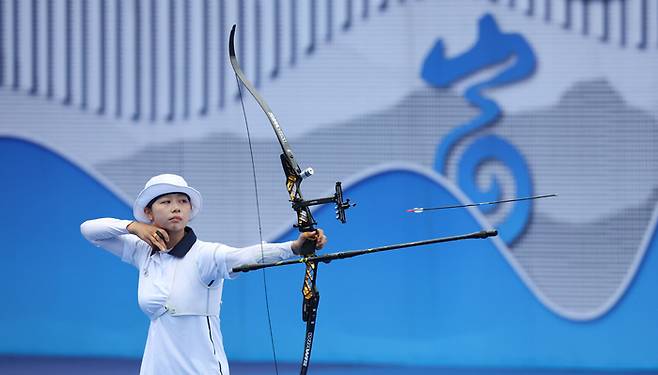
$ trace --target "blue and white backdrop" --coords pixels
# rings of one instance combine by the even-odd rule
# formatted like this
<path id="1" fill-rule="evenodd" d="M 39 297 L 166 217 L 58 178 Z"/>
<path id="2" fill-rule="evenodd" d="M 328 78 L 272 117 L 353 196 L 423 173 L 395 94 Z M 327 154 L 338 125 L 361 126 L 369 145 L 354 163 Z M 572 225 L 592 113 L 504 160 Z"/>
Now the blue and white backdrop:
<path id="1" fill-rule="evenodd" d="M 328 196 L 336 180 L 344 181 L 345 195 L 358 203 L 342 226 L 333 219 L 333 207 L 316 209 L 316 217 L 330 237 L 329 252 L 470 232 L 496 226 L 499 238 L 437 245 L 335 262 L 320 268 L 318 285 L 322 295 L 313 357 L 318 362 L 523 367 L 658 368 L 658 245 L 656 237 L 658 190 L 658 3 L 646 0 L 422 0 L 204 0 L 0 0 L 0 191 L 2 199 L 0 263 L 0 354 L 140 357 L 148 323 L 136 305 L 136 271 L 83 240 L 77 226 L 86 219 L 105 216 L 130 218 L 130 204 L 150 175 L 167 172 L 182 174 L 205 196 L 204 213 L 191 224 L 202 239 L 241 246 L 259 241 L 251 165 L 237 86 L 227 58 L 228 30 L 238 23 L 237 49 L 244 70 L 272 106 L 302 165 L 317 171 L 303 186 L 306 197 Z M 227 351 L 232 360 L 267 361 L 271 358 L 261 275 L 255 272 L 226 283 L 221 319 Z M 293 237 L 293 216 L 286 197 L 274 133 L 257 104 L 249 96 L 245 106 L 253 138 L 264 237 L 271 242 Z M 300 319 L 302 267 L 270 270 L 266 273 L 278 359 L 296 363 L 301 355 L 304 327 Z M 559 193 L 559 198 L 416 215 L 404 212 L 408 208 L 493 200 L 547 193 Z"/>

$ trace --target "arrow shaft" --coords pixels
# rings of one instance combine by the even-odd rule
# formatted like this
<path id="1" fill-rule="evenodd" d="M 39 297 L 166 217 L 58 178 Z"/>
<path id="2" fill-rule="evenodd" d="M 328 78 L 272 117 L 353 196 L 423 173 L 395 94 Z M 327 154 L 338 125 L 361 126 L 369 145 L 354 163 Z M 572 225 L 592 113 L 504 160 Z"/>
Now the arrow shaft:
<path id="1" fill-rule="evenodd" d="M 539 199 L 553 197 L 557 197 L 557 194 L 544 194 L 546 195 L 541 195 L 526 197 L 509 199 L 469 204 L 461 205 L 455 205 L 443 206 L 427 208 L 416 208 L 407 210 L 407 212 L 420 213 L 427 211 L 437 210 L 450 209 L 470 207 L 503 203 L 507 203 L 512 202 Z"/>

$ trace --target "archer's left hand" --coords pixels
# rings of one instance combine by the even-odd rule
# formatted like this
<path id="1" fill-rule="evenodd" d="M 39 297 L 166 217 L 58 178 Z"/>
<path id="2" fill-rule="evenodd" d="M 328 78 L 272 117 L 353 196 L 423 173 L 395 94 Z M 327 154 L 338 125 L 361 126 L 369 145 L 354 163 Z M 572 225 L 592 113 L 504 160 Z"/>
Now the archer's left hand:
<path id="1" fill-rule="evenodd" d="M 324 233 L 322 229 L 319 228 L 314 231 L 310 232 L 304 232 L 300 233 L 299 238 L 292 243 L 291 248 L 295 254 L 299 254 L 299 250 L 301 249 L 304 242 L 309 241 L 316 241 L 316 249 L 322 249 L 328 240 Z"/>

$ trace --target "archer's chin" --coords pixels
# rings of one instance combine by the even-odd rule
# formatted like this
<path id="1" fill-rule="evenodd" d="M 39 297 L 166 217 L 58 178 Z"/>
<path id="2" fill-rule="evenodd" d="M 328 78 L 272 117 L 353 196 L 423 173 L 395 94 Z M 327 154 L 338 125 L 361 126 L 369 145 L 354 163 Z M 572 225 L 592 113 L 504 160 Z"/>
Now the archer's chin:
<path id="1" fill-rule="evenodd" d="M 167 222 L 162 224 L 161 227 L 169 232 L 177 232 L 182 230 L 186 227 L 187 223 L 188 222 L 179 221 L 177 222 Z"/>

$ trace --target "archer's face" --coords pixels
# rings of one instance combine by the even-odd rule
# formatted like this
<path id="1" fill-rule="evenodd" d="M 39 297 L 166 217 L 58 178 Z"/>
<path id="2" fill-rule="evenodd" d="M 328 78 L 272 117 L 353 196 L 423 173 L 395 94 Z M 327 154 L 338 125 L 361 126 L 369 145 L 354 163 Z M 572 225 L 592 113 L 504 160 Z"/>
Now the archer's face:
<path id="1" fill-rule="evenodd" d="M 191 203 L 187 195 L 179 193 L 173 193 L 161 196 L 152 204 L 151 209 L 145 208 L 145 212 L 147 216 L 151 221 L 153 225 L 157 226 L 171 232 L 175 232 L 183 230 L 188 224 L 192 208 Z"/>

